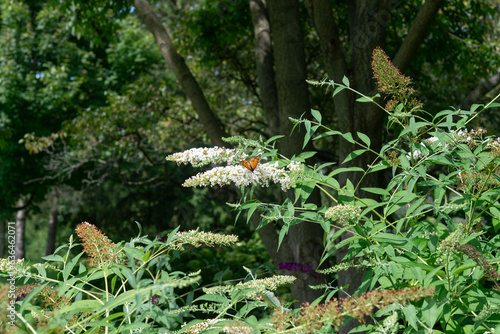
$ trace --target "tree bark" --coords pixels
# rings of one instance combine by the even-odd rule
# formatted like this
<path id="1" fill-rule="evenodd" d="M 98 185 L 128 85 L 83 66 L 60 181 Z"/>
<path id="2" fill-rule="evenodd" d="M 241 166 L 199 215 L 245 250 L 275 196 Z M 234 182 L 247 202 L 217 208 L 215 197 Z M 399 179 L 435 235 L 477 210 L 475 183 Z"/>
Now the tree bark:
<path id="1" fill-rule="evenodd" d="M 154 36 L 157 43 L 164 58 L 173 72 L 186 93 L 202 124 L 213 145 L 224 146 L 225 142 L 221 138 L 226 136 L 221 123 L 211 109 L 198 83 L 174 45 L 169 35 L 157 17 L 147 0 L 132 0 L 132 3 L 137 10 L 147 27 Z"/>
<path id="2" fill-rule="evenodd" d="M 51 193 L 51 206 L 49 220 L 48 233 L 46 249 L 46 255 L 51 255 L 55 252 L 56 238 L 57 227 L 58 211 L 58 192 L 55 188 Z"/>
<path id="3" fill-rule="evenodd" d="M 0 258 L 4 258 L 5 242 L 6 238 L 5 231 L 5 227 L 4 222 L 0 221 Z"/>
<path id="4" fill-rule="evenodd" d="M 306 82 L 307 75 L 306 71 L 305 54 L 298 0 L 270 0 L 268 4 L 269 16 L 271 24 L 273 44 L 273 52 L 275 63 L 275 70 L 276 84 L 278 92 L 280 133 L 286 136 L 286 141 L 282 140 L 279 148 L 281 153 L 289 158 L 293 155 L 300 152 L 302 147 L 303 135 L 296 129 L 292 135 L 291 132 L 293 124 L 289 119 L 289 117 L 299 118 L 303 113 L 310 113 L 308 86 Z"/>
<path id="5" fill-rule="evenodd" d="M 470 109 L 471 105 L 475 103 L 479 103 L 480 99 L 482 98 L 489 92 L 500 85 L 500 71 L 490 77 L 486 80 L 481 81 L 478 86 L 471 91 L 468 96 L 464 98 L 460 104 L 461 109 Z"/>
<path id="6" fill-rule="evenodd" d="M 301 152 L 304 134 L 297 127 L 292 135 L 293 124 L 288 117 L 299 118 L 302 114 L 310 112 L 308 87 L 306 81 L 306 71 L 305 52 L 298 0 L 269 0 L 268 7 L 272 34 L 276 84 L 278 93 L 280 133 L 286 136 L 279 143 L 280 153 L 289 158 Z M 301 263 L 316 268 L 324 248 L 322 243 L 323 237 L 323 230 L 318 224 L 301 223 L 291 227 L 278 255 L 282 262 L 292 262 Z M 321 291 L 308 288 L 308 286 L 319 284 L 319 280 L 305 273 L 295 272 L 297 280 L 291 287 L 294 298 L 298 299 L 300 303 L 311 302 L 322 295 Z"/>
<path id="7" fill-rule="evenodd" d="M 25 259 L 25 247 L 24 243 L 25 239 L 25 226 L 26 220 L 25 207 L 25 203 L 24 199 L 19 199 L 17 203 L 17 207 L 19 207 L 16 214 L 15 231 L 16 229 L 15 242 L 15 259 Z"/>
<path id="8" fill-rule="evenodd" d="M 434 19 L 439 9 L 444 2 L 444 0 L 427 0 L 420 9 L 412 23 L 409 31 L 393 60 L 394 65 L 403 73 L 408 67 L 419 46 L 423 40 L 426 34 L 428 28 Z"/>
<path id="9" fill-rule="evenodd" d="M 249 2 L 254 30 L 255 42 L 255 53 L 257 76 L 260 96 L 266 116 L 270 136 L 280 134 L 279 129 L 279 106 L 278 102 L 277 91 L 274 74 L 271 35 L 270 25 L 267 13 L 267 6 L 265 0 L 251 0 Z"/>

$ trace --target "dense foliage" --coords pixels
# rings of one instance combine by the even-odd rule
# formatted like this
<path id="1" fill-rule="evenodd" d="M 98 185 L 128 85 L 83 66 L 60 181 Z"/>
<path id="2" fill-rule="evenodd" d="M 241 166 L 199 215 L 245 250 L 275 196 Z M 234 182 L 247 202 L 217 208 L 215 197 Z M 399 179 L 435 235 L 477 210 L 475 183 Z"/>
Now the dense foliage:
<path id="1" fill-rule="evenodd" d="M 304 164 L 305 158 L 315 152 L 306 152 L 292 160 L 282 157 L 272 144 L 274 138 L 264 143 L 231 137 L 230 142 L 243 144 L 237 149 L 193 149 L 168 156 L 169 160 L 200 166 L 216 162 L 225 164 L 194 176 L 184 182 L 185 187 L 236 184 L 242 187 L 243 199 L 233 205 L 236 209 L 260 214 L 261 226 L 268 224 L 280 225 L 280 241 L 296 223 L 319 224 L 324 230 L 325 252 L 322 257 L 323 264 L 342 247 L 349 247 L 346 257 L 337 266 L 313 270 L 305 264 L 282 264 L 279 268 L 295 275 L 298 271 L 317 276 L 319 284 L 314 288 L 325 290 L 322 298 L 298 308 L 276 295 L 278 287 L 293 284 L 295 276 L 279 275 L 260 277 L 269 273 L 247 269 L 247 277 L 239 283 L 221 280 L 217 286 L 203 288 L 203 293 L 196 292 L 202 263 L 192 265 L 193 272 L 172 271 L 173 260 L 191 247 L 229 246 L 237 241 L 236 236 L 200 232 L 178 232 L 176 228 L 166 236 L 152 239 L 140 235 L 127 242 L 113 243 L 91 224 L 83 223 L 75 229 L 84 251 L 77 254 L 70 252 L 80 246 L 71 238 L 69 244 L 61 247 L 43 263 L 28 267 L 24 264 L 9 264 L 2 270 L 6 274 L 18 270 L 31 285 L 25 285 L 16 292 L 17 327 L 35 333 L 35 323 L 43 330 L 64 329 L 77 333 L 88 331 L 121 333 L 139 330 L 146 332 L 218 333 L 287 332 L 333 333 L 354 318 L 362 322 L 358 329 L 376 333 L 406 333 L 423 332 L 446 333 L 486 333 L 500 329 L 500 277 L 497 264 L 500 239 L 496 233 L 500 228 L 500 138 L 486 135 L 486 129 L 466 129 L 467 125 L 483 111 L 500 105 L 493 102 L 483 106 L 475 105 L 469 110 L 442 110 L 429 121 L 423 117 L 426 113 L 413 95 L 409 80 L 400 74 L 381 50 L 374 50 L 374 70 L 380 89 L 393 96 L 384 109 L 393 127 L 399 127 L 398 136 L 377 152 L 372 151 L 370 137 L 358 133 L 359 142 L 350 134 L 333 130 L 323 125 L 321 112 L 313 110 L 313 119 L 292 120 L 308 129 L 303 144 L 327 136 L 340 136 L 360 147 L 349 155 L 347 160 L 371 151 L 378 157 L 368 168 L 334 168 L 331 162 L 316 167 Z M 364 188 L 365 192 L 377 195 L 378 199 L 359 197 L 356 193 L 357 183 L 341 187 L 334 176 L 350 170 L 364 174 L 386 172 L 390 180 L 385 188 Z M 339 301 L 337 292 L 347 287 L 335 287 L 336 273 L 353 267 L 365 269 L 363 283 L 352 297 Z M 253 197 L 254 187 L 267 186 L 294 190 L 294 200 L 288 198 L 281 204 L 265 202 Z M 305 202 L 315 187 L 331 200 L 331 205 L 318 207 Z M 314 85 L 331 87 L 334 96 L 344 89 L 352 90 L 347 79 L 342 82 L 310 82 Z M 377 103 L 374 98 L 360 94 L 358 103 Z M 251 165 L 243 162 L 252 147 L 259 158 L 250 159 Z M 350 237 L 337 243 L 337 238 L 346 231 Z M 87 262 L 79 261 L 86 254 Z"/>

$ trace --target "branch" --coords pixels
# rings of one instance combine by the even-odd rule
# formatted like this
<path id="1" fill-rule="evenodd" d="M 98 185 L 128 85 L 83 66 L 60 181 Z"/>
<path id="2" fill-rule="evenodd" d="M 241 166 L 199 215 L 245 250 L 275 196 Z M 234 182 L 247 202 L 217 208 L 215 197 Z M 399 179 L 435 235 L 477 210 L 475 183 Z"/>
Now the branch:
<path id="1" fill-rule="evenodd" d="M 326 70 L 331 79 L 332 79 L 336 82 L 341 82 L 342 78 L 347 75 L 348 69 L 347 64 L 339 38 L 338 30 L 333 17 L 330 1 L 326 0 L 305 0 L 304 2 L 309 14 L 311 17 L 316 31 L 323 45 Z"/>
<path id="2" fill-rule="evenodd" d="M 223 146 L 225 145 L 221 138 L 227 136 L 223 129 L 222 124 L 212 111 L 198 83 L 178 52 L 165 28 L 159 20 L 147 0 L 132 0 L 133 5 L 137 10 L 147 27 L 153 35 L 160 49 L 161 53 L 183 88 L 191 102 L 193 107 L 197 113 L 200 121 L 203 125 L 207 134 L 214 145 Z"/>
<path id="3" fill-rule="evenodd" d="M 481 81 L 475 89 L 471 91 L 469 95 L 463 99 L 460 105 L 460 109 L 469 109 L 472 104 L 478 101 L 489 92 L 496 87 L 500 85 L 500 72 L 493 75 L 486 80 Z"/>
<path id="4" fill-rule="evenodd" d="M 427 0 L 421 8 L 414 19 L 407 35 L 393 60 L 394 65 L 398 67 L 403 73 L 407 68 L 411 60 L 415 54 L 418 48 L 425 36 L 428 28 L 435 17 L 444 0 Z"/>

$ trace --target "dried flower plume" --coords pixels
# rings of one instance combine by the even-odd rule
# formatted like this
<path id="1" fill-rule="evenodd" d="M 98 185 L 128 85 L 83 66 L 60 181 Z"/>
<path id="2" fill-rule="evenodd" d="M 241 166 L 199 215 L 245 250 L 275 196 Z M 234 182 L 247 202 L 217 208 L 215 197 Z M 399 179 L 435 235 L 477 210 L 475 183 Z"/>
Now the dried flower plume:
<path id="1" fill-rule="evenodd" d="M 115 244 L 108 239 L 97 227 L 87 222 L 83 222 L 77 226 L 75 231 L 82 241 L 83 249 L 87 255 L 89 264 L 92 267 L 101 267 L 115 262 L 117 258 L 117 254 L 114 253 Z"/>

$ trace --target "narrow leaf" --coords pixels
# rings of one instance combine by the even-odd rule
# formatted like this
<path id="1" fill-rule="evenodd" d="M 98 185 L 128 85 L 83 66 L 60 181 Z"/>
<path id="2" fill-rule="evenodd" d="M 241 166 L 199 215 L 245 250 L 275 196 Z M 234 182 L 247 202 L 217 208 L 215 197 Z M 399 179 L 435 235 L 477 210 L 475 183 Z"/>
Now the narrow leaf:
<path id="1" fill-rule="evenodd" d="M 347 76 L 344 76 L 342 80 L 342 82 L 345 86 L 349 87 L 350 85 L 349 78 L 348 80 Z"/>
<path id="2" fill-rule="evenodd" d="M 322 119 L 321 113 L 317 110 L 311 109 L 311 113 L 314 118 L 319 122 L 317 123 L 321 123 Z"/>

